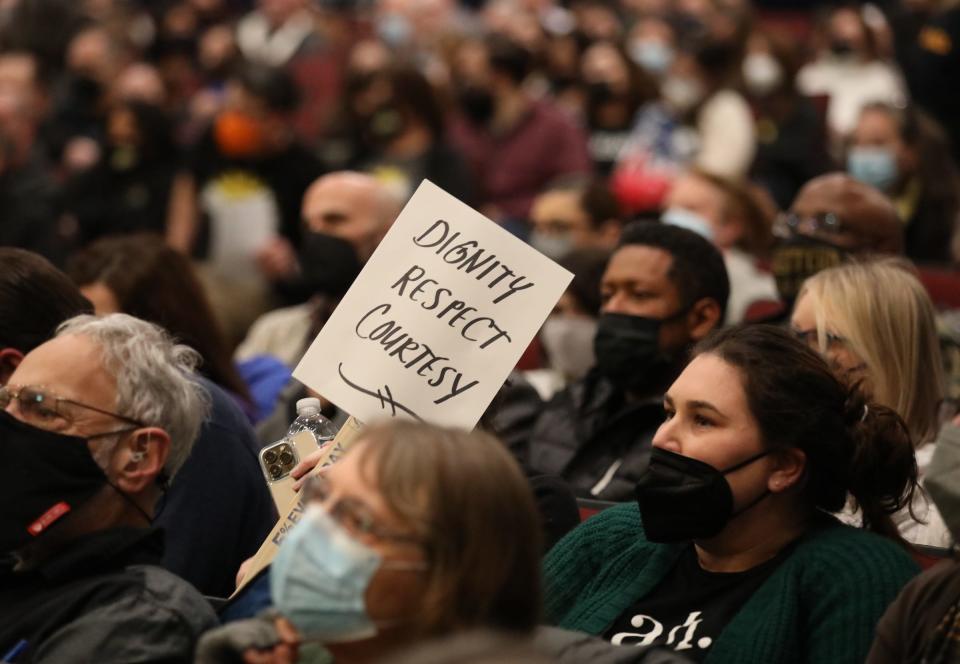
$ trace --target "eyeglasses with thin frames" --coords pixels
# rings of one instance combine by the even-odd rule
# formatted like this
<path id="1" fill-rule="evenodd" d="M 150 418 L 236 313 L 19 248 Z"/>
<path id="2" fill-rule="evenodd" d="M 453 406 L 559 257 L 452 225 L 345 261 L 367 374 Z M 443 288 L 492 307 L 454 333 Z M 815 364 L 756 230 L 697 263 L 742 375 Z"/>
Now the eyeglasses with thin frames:
<path id="1" fill-rule="evenodd" d="M 814 329 L 804 330 L 792 328 L 792 332 L 797 339 L 815 349 L 819 349 L 820 345 L 818 330 Z M 847 341 L 846 338 L 827 331 L 825 335 L 826 348 L 831 349 L 837 348 L 846 345 Z"/>
<path id="2" fill-rule="evenodd" d="M 21 417 L 26 423 L 48 431 L 59 432 L 70 429 L 75 419 L 65 405 L 88 410 L 112 417 L 136 426 L 132 428 L 96 434 L 87 438 L 98 437 L 123 433 L 146 426 L 142 421 L 80 402 L 51 394 L 41 387 L 27 386 L 18 387 L 7 385 L 0 387 L 0 410 L 5 410 L 13 400 L 17 400 Z"/>
<path id="3" fill-rule="evenodd" d="M 838 215 L 831 213 L 822 213 L 810 216 L 803 216 L 789 212 L 780 214 L 775 221 L 772 234 L 780 238 L 788 238 L 797 235 L 814 235 L 818 234 L 835 235 L 843 232 L 844 227 Z"/>
<path id="4" fill-rule="evenodd" d="M 349 497 L 343 497 L 330 504 L 333 490 L 329 479 L 322 474 L 309 477 L 302 487 L 301 491 L 304 503 L 316 503 L 326 507 L 331 518 L 355 537 L 371 536 L 381 540 L 422 545 L 423 539 L 413 534 L 397 533 L 378 525 L 375 517 L 369 508 L 359 500 Z"/>

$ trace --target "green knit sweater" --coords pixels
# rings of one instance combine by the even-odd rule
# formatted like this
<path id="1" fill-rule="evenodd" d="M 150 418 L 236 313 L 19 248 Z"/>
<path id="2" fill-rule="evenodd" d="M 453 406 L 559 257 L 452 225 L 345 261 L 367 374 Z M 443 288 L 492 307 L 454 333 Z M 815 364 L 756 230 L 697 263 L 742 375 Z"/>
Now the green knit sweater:
<path id="1" fill-rule="evenodd" d="M 824 521 L 800 540 L 791 553 L 751 597 L 712 644 L 706 663 L 766 664 L 794 662 L 817 664 L 862 664 L 869 650 L 877 621 L 904 584 L 919 571 L 907 552 L 881 537 L 843 525 L 825 514 Z M 600 635 L 637 600 L 648 594 L 671 569 L 685 545 L 654 544 L 645 539 L 637 505 L 625 504 L 608 509 L 582 524 L 558 543 L 544 559 L 547 620 L 560 627 Z"/>

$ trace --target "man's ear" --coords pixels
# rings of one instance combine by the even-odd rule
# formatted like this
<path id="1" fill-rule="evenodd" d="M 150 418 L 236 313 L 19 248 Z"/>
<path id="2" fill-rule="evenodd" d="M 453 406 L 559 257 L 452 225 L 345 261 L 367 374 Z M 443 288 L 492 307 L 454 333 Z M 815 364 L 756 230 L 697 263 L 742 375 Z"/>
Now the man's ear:
<path id="1" fill-rule="evenodd" d="M 16 349 L 12 348 L 2 348 L 0 351 L 0 386 L 6 385 L 13 373 L 24 357 L 23 353 Z"/>
<path id="2" fill-rule="evenodd" d="M 616 219 L 610 219 L 601 223 L 598 229 L 599 242 L 602 248 L 612 250 L 616 247 L 620 239 L 622 231 L 622 223 Z"/>
<path id="3" fill-rule="evenodd" d="M 692 306 L 687 316 L 687 322 L 690 338 L 694 341 L 698 341 L 706 337 L 709 333 L 722 324 L 721 310 L 719 304 L 712 298 L 702 298 Z"/>
<path id="4" fill-rule="evenodd" d="M 152 485 L 163 470 L 169 454 L 170 437 L 163 429 L 153 427 L 136 430 L 118 444 L 111 461 L 111 469 L 117 488 L 131 495 L 135 495 Z"/>

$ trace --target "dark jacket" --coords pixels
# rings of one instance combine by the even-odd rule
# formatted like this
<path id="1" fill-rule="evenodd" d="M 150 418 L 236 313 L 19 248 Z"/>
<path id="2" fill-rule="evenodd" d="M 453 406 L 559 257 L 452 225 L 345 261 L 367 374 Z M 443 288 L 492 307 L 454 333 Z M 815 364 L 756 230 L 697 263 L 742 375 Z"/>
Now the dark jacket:
<path id="1" fill-rule="evenodd" d="M 922 193 L 913 214 L 906 222 L 904 241 L 905 245 L 904 254 L 917 263 L 933 263 L 948 264 L 951 260 L 951 244 L 957 221 L 957 211 L 949 200 L 938 200 Z"/>
<path id="2" fill-rule="evenodd" d="M 11 246 L 26 249 L 42 255 L 57 265 L 63 265 L 76 240 L 69 223 L 63 223 L 61 192 L 41 161 L 34 160 L 18 168 L 0 168 L 0 246 Z"/>
<path id="3" fill-rule="evenodd" d="M 788 115 L 778 122 L 767 116 L 758 108 L 760 128 L 756 155 L 751 170 L 752 178 L 766 188 L 781 209 L 789 209 L 799 190 L 810 180 L 831 170 L 833 165 L 826 146 L 826 138 L 823 123 L 812 103 L 807 99 L 797 97 Z"/>
<path id="4" fill-rule="evenodd" d="M 947 641 L 950 645 L 945 647 L 943 636 L 935 636 L 948 611 L 960 600 L 960 561 L 947 560 L 928 570 L 908 583 L 897 598 L 889 606 L 877 625 L 876 637 L 867 659 L 867 664 L 895 664 L 919 662 L 935 662 L 956 661 L 948 657 L 955 657 L 960 651 L 956 641 Z M 940 658 L 933 656 L 938 646 L 944 649 L 939 652 Z"/>
<path id="5" fill-rule="evenodd" d="M 530 474 L 558 475 L 569 483 L 578 495 L 601 500 L 624 501 L 633 499 L 635 484 L 648 464 L 653 435 L 663 420 L 662 402 L 659 396 L 639 402 L 628 401 L 626 395 L 604 379 L 591 372 L 585 379 L 570 385 L 558 393 L 546 404 L 534 423 L 525 444 L 514 446 L 514 452 Z"/>
<path id="6" fill-rule="evenodd" d="M 957 93 L 957 85 L 960 80 L 960 8 L 953 7 L 924 16 L 917 12 L 910 12 L 904 8 L 905 3 L 892 0 L 883 0 L 879 5 L 887 11 L 888 21 L 893 30 L 896 55 L 914 103 L 933 116 L 944 128 L 952 143 L 952 151 L 955 161 L 960 161 L 960 97 Z"/>
<path id="7" fill-rule="evenodd" d="M 256 552 L 278 518 L 270 493 L 257 458 L 259 447 L 248 419 L 229 395 L 207 379 L 200 378 L 211 399 L 211 411 L 204 423 L 190 455 L 172 482 L 165 506 L 155 522 L 166 530 L 166 550 L 163 560 L 164 566 L 191 582 L 206 595 L 226 597 L 234 590 L 236 573 L 241 563 Z"/>
<path id="8" fill-rule="evenodd" d="M 190 584 L 156 565 L 162 552 L 162 534 L 153 529 L 116 528 L 82 537 L 34 570 L 18 573 L 9 565 L 0 568 L 0 658 L 24 640 L 27 649 L 15 659 L 18 664 L 45 662 L 56 664 L 67 662 L 192 662 L 194 646 L 200 634 L 218 624 L 212 608 Z"/>

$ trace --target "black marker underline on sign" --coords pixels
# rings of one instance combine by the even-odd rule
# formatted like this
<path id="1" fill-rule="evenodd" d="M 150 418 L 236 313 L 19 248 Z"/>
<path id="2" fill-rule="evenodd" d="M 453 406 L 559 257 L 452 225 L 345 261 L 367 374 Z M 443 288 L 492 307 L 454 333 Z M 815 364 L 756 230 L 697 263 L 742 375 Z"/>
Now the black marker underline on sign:
<path id="1" fill-rule="evenodd" d="M 409 408 L 395 400 L 388 385 L 384 385 L 383 392 L 378 388 L 376 391 L 366 389 L 349 380 L 344 374 L 342 369 L 343 363 L 338 364 L 338 371 L 341 378 L 347 385 L 359 392 L 375 399 L 379 401 L 382 409 L 386 410 L 389 407 L 391 411 L 391 416 L 396 417 L 398 409 L 420 422 L 424 421 L 422 418 Z"/>

